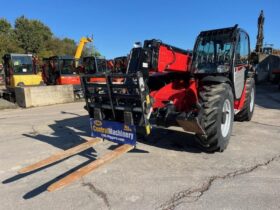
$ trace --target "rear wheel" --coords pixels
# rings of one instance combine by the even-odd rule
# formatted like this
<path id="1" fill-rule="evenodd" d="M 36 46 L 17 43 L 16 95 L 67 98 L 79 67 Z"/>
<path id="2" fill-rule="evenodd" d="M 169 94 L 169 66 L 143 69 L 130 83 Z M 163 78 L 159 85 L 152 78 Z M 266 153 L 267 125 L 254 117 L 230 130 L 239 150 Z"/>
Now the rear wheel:
<path id="1" fill-rule="evenodd" d="M 24 83 L 23 82 L 19 82 L 17 85 L 17 86 L 22 87 L 24 87 Z"/>
<path id="2" fill-rule="evenodd" d="M 256 93 L 255 82 L 254 78 L 248 78 L 246 81 L 246 87 L 245 100 L 243 108 L 235 115 L 235 120 L 238 121 L 250 121 L 253 115 L 255 103 L 255 97 Z"/>
<path id="3" fill-rule="evenodd" d="M 221 84 L 211 84 L 202 86 L 199 92 L 200 102 L 202 106 L 201 114 L 200 119 L 201 125 L 204 130 L 206 134 L 205 136 L 199 136 L 198 141 L 204 150 L 211 152 L 217 151 L 221 152 L 225 150 L 228 144 L 231 135 L 233 123 L 234 114 L 233 103 L 233 96 L 231 87 L 227 84 L 223 83 Z"/>
<path id="4" fill-rule="evenodd" d="M 40 81 L 39 85 L 41 86 L 45 86 L 47 85 L 43 82 L 45 81 Z"/>

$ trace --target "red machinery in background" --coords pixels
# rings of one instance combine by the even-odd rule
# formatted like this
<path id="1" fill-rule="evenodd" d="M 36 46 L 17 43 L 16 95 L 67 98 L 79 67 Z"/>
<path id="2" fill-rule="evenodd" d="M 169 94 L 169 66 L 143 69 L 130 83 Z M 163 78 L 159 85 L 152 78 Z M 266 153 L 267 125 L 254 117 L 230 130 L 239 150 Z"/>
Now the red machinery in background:
<path id="1" fill-rule="evenodd" d="M 44 82 L 48 85 L 66 85 L 70 84 L 75 85 L 80 85 L 80 81 L 79 74 L 78 70 L 75 67 L 75 61 L 74 57 L 70 56 L 54 56 L 52 57 L 43 59 L 43 76 Z"/>
<path id="2" fill-rule="evenodd" d="M 126 73 L 127 69 L 127 56 L 123 56 L 115 58 L 111 60 L 106 60 L 104 57 L 100 56 L 88 56 L 82 58 L 81 65 L 77 68 L 79 68 L 79 72 L 83 74 L 95 74 L 108 72 L 117 73 Z M 106 78 L 92 78 L 91 81 L 94 82 L 106 82 Z"/>
<path id="3" fill-rule="evenodd" d="M 78 68 L 75 67 L 75 61 L 74 57 L 70 56 L 54 56 L 52 57 L 43 59 L 42 74 L 45 84 L 50 85 L 73 85 L 75 95 L 78 97 L 82 97 L 82 93 L 80 77 Z"/>

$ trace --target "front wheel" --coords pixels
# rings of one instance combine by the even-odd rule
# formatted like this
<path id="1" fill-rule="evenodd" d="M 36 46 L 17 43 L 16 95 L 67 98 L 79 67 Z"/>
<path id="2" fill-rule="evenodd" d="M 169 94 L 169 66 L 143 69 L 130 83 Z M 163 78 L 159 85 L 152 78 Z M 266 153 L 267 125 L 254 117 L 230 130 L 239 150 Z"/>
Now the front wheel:
<path id="1" fill-rule="evenodd" d="M 201 115 L 201 125 L 205 132 L 206 136 L 200 136 L 197 138 L 199 143 L 203 149 L 210 152 L 219 151 L 221 152 L 225 150 L 229 142 L 232 130 L 233 124 L 234 115 L 233 100 L 233 95 L 231 87 L 229 84 L 221 83 L 223 84 L 216 84 L 204 85 L 200 88 L 199 92 L 199 96 L 200 102 L 202 106 Z"/>

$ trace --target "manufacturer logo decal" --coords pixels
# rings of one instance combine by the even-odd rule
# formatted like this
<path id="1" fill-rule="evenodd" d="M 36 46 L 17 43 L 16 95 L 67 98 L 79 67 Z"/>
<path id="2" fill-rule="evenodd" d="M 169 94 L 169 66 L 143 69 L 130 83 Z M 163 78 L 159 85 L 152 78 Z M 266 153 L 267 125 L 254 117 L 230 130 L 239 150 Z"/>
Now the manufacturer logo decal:
<path id="1" fill-rule="evenodd" d="M 124 125 L 124 131 L 132 132 L 132 130 L 128 127 L 130 126 Z"/>
<path id="2" fill-rule="evenodd" d="M 102 126 L 102 122 L 99 120 L 95 120 L 94 123 L 94 125 L 99 127 Z"/>

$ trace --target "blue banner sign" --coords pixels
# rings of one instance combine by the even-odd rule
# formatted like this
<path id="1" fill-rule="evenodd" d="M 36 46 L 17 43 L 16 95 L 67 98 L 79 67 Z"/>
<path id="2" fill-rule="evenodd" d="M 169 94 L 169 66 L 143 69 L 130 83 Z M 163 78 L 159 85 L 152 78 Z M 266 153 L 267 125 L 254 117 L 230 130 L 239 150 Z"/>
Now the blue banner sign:
<path id="1" fill-rule="evenodd" d="M 135 126 L 131 125 L 126 125 L 122 123 L 111 121 L 102 120 L 102 121 L 91 118 L 90 120 L 91 126 L 91 136 L 93 137 L 97 137 L 105 139 L 116 143 L 125 144 L 136 145 L 136 130 Z"/>

